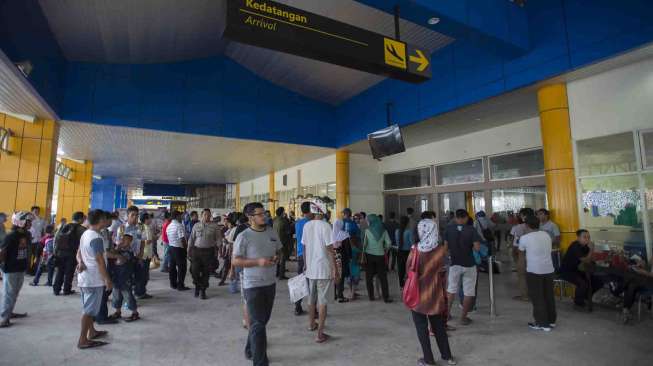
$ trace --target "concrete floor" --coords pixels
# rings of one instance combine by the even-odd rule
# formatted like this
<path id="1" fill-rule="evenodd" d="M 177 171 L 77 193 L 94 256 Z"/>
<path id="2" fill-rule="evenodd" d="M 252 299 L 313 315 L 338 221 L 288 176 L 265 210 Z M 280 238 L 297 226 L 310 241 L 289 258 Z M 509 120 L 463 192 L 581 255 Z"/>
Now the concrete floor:
<path id="1" fill-rule="evenodd" d="M 209 300 L 203 301 L 193 298 L 192 292 L 179 292 L 168 289 L 166 275 L 156 271 L 149 286 L 153 299 L 139 302 L 142 320 L 135 323 L 102 326 L 110 332 L 110 345 L 99 349 L 80 351 L 75 348 L 79 330 L 80 301 L 78 296 L 54 297 L 49 287 L 24 286 L 15 311 L 30 313 L 28 318 L 15 321 L 14 327 L 0 330 L 0 365 L 222 365 L 248 365 L 242 355 L 247 332 L 241 327 L 240 296 L 228 294 L 227 287 L 217 287 L 215 278 L 208 292 Z M 648 319 L 633 326 L 623 326 L 618 321 L 617 311 L 598 309 L 592 314 L 575 313 L 569 300 L 558 303 L 559 325 L 552 333 L 535 332 L 527 328 L 531 310 L 529 304 L 510 300 L 515 284 L 514 273 L 497 275 L 497 305 L 499 316 L 492 321 L 488 315 L 487 274 L 481 277 L 479 288 L 479 310 L 471 316 L 475 323 L 450 333 L 451 348 L 460 365 L 624 365 L 647 364 L 650 354 L 653 331 L 653 320 Z M 362 300 L 345 304 L 331 304 L 326 331 L 334 337 L 328 344 L 319 345 L 313 342 L 313 333 L 307 332 L 306 317 L 294 317 L 287 293 L 286 282 L 278 284 L 274 311 L 268 328 L 269 356 L 273 365 L 414 365 L 421 354 L 409 313 L 399 301 L 390 305 Z M 394 299 L 399 300 L 396 273 L 390 276 Z M 434 353 L 439 354 L 433 341 Z M 456 305 L 454 315 L 460 313 Z"/>

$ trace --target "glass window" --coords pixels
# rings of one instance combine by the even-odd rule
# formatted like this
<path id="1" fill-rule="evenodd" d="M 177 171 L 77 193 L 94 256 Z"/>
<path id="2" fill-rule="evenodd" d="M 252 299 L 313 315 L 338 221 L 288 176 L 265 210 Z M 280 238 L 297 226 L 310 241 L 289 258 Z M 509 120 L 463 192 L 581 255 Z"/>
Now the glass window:
<path id="1" fill-rule="evenodd" d="M 577 148 L 579 172 L 579 176 L 589 176 L 637 171 L 633 134 L 627 133 L 577 141 Z"/>
<path id="2" fill-rule="evenodd" d="M 484 181 L 483 166 L 482 159 L 467 161 L 463 162 L 443 165 L 436 167 L 437 185 L 443 185 L 458 184 L 465 183 L 480 182 Z"/>
<path id="3" fill-rule="evenodd" d="M 628 175 L 624 176 L 618 176 L 595 178 L 585 178 L 580 180 L 582 195 L 582 202 L 581 215 L 582 225 L 590 230 L 594 240 L 601 249 L 608 249 L 612 247 L 622 247 L 626 250 L 632 252 L 645 253 L 645 242 L 642 227 L 642 201 L 639 190 L 639 179 L 637 175 Z"/>
<path id="4" fill-rule="evenodd" d="M 496 213 L 505 219 L 510 212 L 516 213 L 522 208 L 529 207 L 535 210 L 547 207 L 546 188 L 543 186 L 536 186 L 534 187 L 525 187 L 502 189 L 496 189 L 491 191 L 492 199 L 492 212 Z"/>
<path id="5" fill-rule="evenodd" d="M 641 138 L 642 152 L 642 159 L 643 165 L 645 169 L 653 169 L 653 131 L 647 131 L 641 133 L 642 139 Z"/>
<path id="6" fill-rule="evenodd" d="M 408 188 L 413 188 L 429 186 L 430 184 L 430 168 L 420 168 L 422 169 L 386 174 L 384 176 L 384 186 L 386 190 Z"/>
<path id="7" fill-rule="evenodd" d="M 521 152 L 505 155 L 490 157 L 490 175 L 493 180 L 543 175 L 544 171 L 543 150 L 540 149 L 536 150 Z"/>

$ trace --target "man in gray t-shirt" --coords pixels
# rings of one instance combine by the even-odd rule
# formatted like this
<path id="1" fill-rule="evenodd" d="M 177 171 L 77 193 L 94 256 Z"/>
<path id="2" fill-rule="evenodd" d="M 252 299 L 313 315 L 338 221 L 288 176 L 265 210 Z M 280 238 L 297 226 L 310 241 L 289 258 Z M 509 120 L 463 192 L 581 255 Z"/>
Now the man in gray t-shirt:
<path id="1" fill-rule="evenodd" d="M 275 230 L 269 226 L 265 226 L 261 231 L 256 230 L 251 227 L 241 233 L 237 238 L 234 245 L 233 252 L 234 257 L 241 257 L 246 259 L 269 258 L 273 258 L 277 256 L 277 252 L 282 248 L 282 244 Z M 254 267 L 245 267 L 243 273 L 243 288 L 246 289 L 274 285 L 276 282 L 276 267 L 268 267 L 256 266 Z"/>
<path id="2" fill-rule="evenodd" d="M 266 225 L 265 209 L 262 204 L 255 202 L 246 205 L 243 210 L 250 223 L 250 227 L 238 235 L 234 244 L 232 266 L 243 268 L 243 283 L 244 295 L 250 320 L 249 333 L 245 353 L 247 358 L 253 360 L 254 365 L 268 365 L 266 346 L 267 342 L 265 328 L 270 318 L 276 291 L 276 266 L 279 259 L 278 253 L 283 246 L 275 230 Z"/>

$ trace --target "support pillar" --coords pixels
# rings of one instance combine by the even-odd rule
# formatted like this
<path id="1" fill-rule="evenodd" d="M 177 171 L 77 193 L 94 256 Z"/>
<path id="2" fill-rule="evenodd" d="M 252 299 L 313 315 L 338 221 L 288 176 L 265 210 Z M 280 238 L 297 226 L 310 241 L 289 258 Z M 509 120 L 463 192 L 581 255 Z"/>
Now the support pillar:
<path id="1" fill-rule="evenodd" d="M 575 239 L 575 232 L 579 226 L 578 208 L 570 124 L 569 109 L 566 86 L 565 84 L 555 84 L 542 87 L 538 92 L 538 102 L 539 106 L 547 193 L 547 197 L 552 220 L 559 225 L 561 233 L 561 250 L 565 251 Z"/>
<path id="2" fill-rule="evenodd" d="M 62 159 L 62 163 L 71 169 L 73 173 L 70 180 L 62 178 L 59 179 L 57 210 L 57 222 L 60 222 L 61 218 L 65 218 L 70 222 L 73 213 L 79 211 L 87 213 L 90 206 L 90 196 L 92 184 L 92 177 L 93 163 L 90 161 L 81 162 L 67 159 Z"/>
<path id="3" fill-rule="evenodd" d="M 237 211 L 237 212 L 242 210 L 241 204 L 240 193 L 240 183 L 237 183 L 235 186 L 235 211 Z"/>
<path id="4" fill-rule="evenodd" d="M 275 172 L 271 171 L 268 176 L 269 180 L 269 209 L 272 214 L 273 218 L 275 213 L 277 201 L 276 199 L 275 180 Z"/>
<path id="5" fill-rule="evenodd" d="M 9 218 L 6 223 L 8 229 L 10 225 L 12 212 L 20 210 L 29 211 L 32 206 L 40 206 L 41 213 L 46 220 L 50 220 L 57 146 L 58 142 L 58 124 L 52 120 L 38 120 L 34 122 L 27 122 L 11 116 L 0 113 L 0 127 L 10 131 L 11 135 L 8 145 L 9 151 L 0 151 L 0 212 L 6 213 Z"/>
<path id="6" fill-rule="evenodd" d="M 349 206 L 349 151 L 339 150 L 336 153 L 336 206 L 337 212 L 335 217 L 340 217 L 342 211 Z"/>

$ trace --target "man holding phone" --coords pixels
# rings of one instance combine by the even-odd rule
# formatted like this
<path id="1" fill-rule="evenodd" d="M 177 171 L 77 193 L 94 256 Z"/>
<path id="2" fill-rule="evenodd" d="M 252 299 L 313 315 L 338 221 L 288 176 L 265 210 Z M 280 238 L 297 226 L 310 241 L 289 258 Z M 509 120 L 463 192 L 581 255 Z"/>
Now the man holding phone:
<path id="1" fill-rule="evenodd" d="M 275 230 L 270 226 L 266 225 L 265 209 L 261 203 L 255 202 L 246 205 L 243 210 L 245 215 L 249 218 L 250 226 L 238 236 L 234 244 L 232 266 L 243 268 L 242 284 L 244 291 L 244 295 L 250 319 L 249 333 L 245 353 L 246 358 L 252 360 L 254 366 L 267 366 L 269 362 L 266 351 L 267 347 L 266 325 L 270 318 L 276 291 L 276 268 L 282 244 Z"/>

